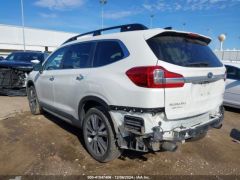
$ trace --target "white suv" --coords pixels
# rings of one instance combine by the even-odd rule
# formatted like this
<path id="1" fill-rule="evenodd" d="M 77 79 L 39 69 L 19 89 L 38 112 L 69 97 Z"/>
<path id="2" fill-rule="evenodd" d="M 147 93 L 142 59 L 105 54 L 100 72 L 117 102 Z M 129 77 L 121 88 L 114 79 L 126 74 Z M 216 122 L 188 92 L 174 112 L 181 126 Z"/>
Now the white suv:
<path id="1" fill-rule="evenodd" d="M 49 56 L 43 64 L 35 64 L 33 72 L 28 76 L 27 87 L 28 96 L 31 112 L 36 115 L 44 110 L 82 129 L 85 145 L 90 154 L 97 160 L 101 162 L 106 162 L 118 157 L 124 149 L 128 149 L 146 152 L 150 150 L 157 151 L 161 149 L 166 150 L 176 150 L 176 143 L 204 135 L 210 127 L 220 128 L 223 120 L 223 110 L 222 105 L 225 86 L 225 68 L 208 46 L 211 40 L 207 37 L 193 33 L 176 31 L 169 28 L 163 29 L 148 29 L 144 26 L 139 24 L 131 24 L 103 29 L 79 35 L 70 39 Z M 102 31 L 120 29 L 120 32 L 102 35 Z"/>

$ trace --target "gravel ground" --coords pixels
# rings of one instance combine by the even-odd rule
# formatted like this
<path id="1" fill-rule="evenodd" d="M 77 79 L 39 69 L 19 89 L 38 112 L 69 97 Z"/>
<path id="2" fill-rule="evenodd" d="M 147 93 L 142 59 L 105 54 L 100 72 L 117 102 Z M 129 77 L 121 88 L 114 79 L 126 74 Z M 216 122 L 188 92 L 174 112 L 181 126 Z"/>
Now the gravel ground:
<path id="1" fill-rule="evenodd" d="M 28 111 L 26 98 L 4 97 L 0 97 L 0 110 L 2 119 L 0 122 L 0 175 L 140 175 L 214 175 L 240 175 L 240 143 L 229 136 L 233 128 L 240 130 L 240 111 L 235 109 L 229 109 L 226 111 L 224 125 L 221 130 L 212 129 L 205 138 L 198 141 L 185 143 L 180 145 L 176 152 L 139 153 L 130 151 L 125 151 L 122 157 L 111 162 L 103 164 L 94 161 L 84 148 L 81 132 L 77 129 L 59 119 L 47 114 L 36 116 L 31 115 Z M 13 111 L 20 112 L 14 116 L 12 114 Z"/>
<path id="2" fill-rule="evenodd" d="M 26 112 L 24 111 L 29 111 L 29 109 L 27 99 L 26 97 L 16 97 L 0 96 L 0 120 L 5 119 L 8 117 L 14 116 L 17 113 Z"/>

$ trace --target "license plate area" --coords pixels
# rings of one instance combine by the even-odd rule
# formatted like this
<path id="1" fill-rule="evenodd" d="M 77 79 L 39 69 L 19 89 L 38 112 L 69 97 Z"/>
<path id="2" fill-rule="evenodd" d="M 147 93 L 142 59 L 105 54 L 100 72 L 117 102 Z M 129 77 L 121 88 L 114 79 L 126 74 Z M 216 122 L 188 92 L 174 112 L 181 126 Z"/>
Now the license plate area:
<path id="1" fill-rule="evenodd" d="M 192 99 L 195 100 L 204 99 L 210 96 L 211 96 L 212 92 L 212 83 L 206 83 L 202 84 L 193 84 L 192 93 Z"/>

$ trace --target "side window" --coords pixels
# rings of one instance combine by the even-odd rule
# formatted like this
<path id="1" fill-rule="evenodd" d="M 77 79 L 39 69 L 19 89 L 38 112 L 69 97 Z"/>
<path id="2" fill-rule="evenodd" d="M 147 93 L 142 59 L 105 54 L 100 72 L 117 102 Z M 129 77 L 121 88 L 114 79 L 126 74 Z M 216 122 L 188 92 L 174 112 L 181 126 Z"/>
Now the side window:
<path id="1" fill-rule="evenodd" d="M 67 48 L 68 47 L 64 47 L 60 49 L 53 53 L 48 59 L 44 66 L 44 69 L 47 70 L 53 70 L 60 69 L 62 61 L 66 52 Z"/>
<path id="2" fill-rule="evenodd" d="M 227 70 L 227 78 L 232 79 L 240 79 L 240 70 L 238 68 L 230 66 L 226 66 Z"/>
<path id="3" fill-rule="evenodd" d="M 77 44 L 70 46 L 64 58 L 63 65 L 63 69 L 70 69 L 85 68 L 90 67 L 91 63 L 91 55 L 93 47 L 93 43 L 91 42 L 86 42 L 88 43 L 83 43 Z"/>
<path id="4" fill-rule="evenodd" d="M 115 62 L 120 60 L 124 58 L 124 53 L 122 48 L 119 43 L 120 42 L 114 41 L 100 41 L 102 42 L 98 42 L 97 45 L 94 59 L 93 66 L 96 67 L 107 65 Z"/>

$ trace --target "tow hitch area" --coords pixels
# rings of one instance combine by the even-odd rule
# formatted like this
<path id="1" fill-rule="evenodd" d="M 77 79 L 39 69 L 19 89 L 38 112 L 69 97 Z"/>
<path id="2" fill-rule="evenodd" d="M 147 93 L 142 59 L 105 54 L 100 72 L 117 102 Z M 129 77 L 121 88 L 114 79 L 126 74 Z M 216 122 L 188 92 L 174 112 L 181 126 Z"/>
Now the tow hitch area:
<path id="1" fill-rule="evenodd" d="M 23 68 L 0 68 L 0 95 L 15 96 L 25 96 L 26 94 L 26 89 L 25 91 L 26 83 L 26 78 L 28 74 L 30 71 Z"/>
<path id="2" fill-rule="evenodd" d="M 125 149 L 129 149 L 133 150 L 146 152 L 150 150 L 155 151 L 163 150 L 164 151 L 170 151 L 172 152 L 176 150 L 178 146 L 177 143 L 182 142 L 191 138 L 197 138 L 204 134 L 211 128 L 221 128 L 224 115 L 224 111 L 222 107 L 220 107 L 220 112 L 215 115 L 210 115 L 210 121 L 201 125 L 198 124 L 197 126 L 187 127 L 181 126 L 173 129 L 169 131 L 164 131 L 161 126 L 161 122 L 158 123 L 158 126 L 153 127 L 151 133 L 145 133 L 145 124 L 143 118 L 127 115 L 124 116 L 124 122 L 123 126 L 119 129 L 121 134 L 121 132 L 127 132 L 128 135 L 124 137 L 119 135 L 118 139 L 118 143 L 121 148 Z"/>
<path id="3" fill-rule="evenodd" d="M 161 148 L 162 150 L 169 151 L 173 152 L 176 151 L 177 147 L 178 147 L 176 143 L 174 142 L 170 142 L 166 141 L 162 143 Z"/>

